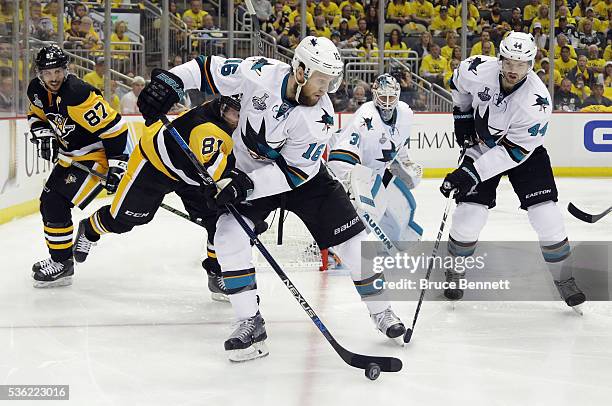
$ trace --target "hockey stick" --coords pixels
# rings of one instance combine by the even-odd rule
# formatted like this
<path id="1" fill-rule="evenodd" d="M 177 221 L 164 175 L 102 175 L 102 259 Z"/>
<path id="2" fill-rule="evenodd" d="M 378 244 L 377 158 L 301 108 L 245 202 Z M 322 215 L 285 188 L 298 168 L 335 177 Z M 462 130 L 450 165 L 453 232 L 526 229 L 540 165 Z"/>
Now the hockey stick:
<path id="1" fill-rule="evenodd" d="M 608 214 L 612 212 L 612 207 L 610 207 L 601 213 L 599 214 L 589 214 L 577 208 L 571 201 L 568 205 L 568 210 L 570 214 L 582 221 L 589 223 L 594 223 L 598 221 L 604 217 Z"/>
<path id="2" fill-rule="evenodd" d="M 347 350 L 339 344 L 305 299 L 259 239 L 257 234 L 251 228 L 232 204 L 228 204 L 226 207 L 277 274 L 293 296 L 337 353 L 347 364 L 356 368 L 365 369 L 367 378 L 376 379 L 381 371 L 386 372 L 396 372 L 402 369 L 402 360 L 391 357 L 380 357 L 357 354 Z M 192 151 L 166 116 L 162 116 L 161 121 L 196 169 L 202 181 L 208 185 L 216 185 L 215 181 L 202 166 Z"/>
<path id="3" fill-rule="evenodd" d="M 443 234 L 449 212 L 454 195 L 452 191 L 448 198 L 447 196 L 446 204 L 442 220 L 434 246 L 425 277 L 426 281 L 429 281 L 432 270 L 433 269 L 434 259 L 437 255 L 439 247 Z M 419 299 L 413 320 L 412 327 L 407 329 L 404 335 L 404 342 L 409 344 L 414 330 L 420 311 L 423 301 L 426 289 L 422 289 L 420 295 Z"/>
<path id="4" fill-rule="evenodd" d="M 103 181 L 107 181 L 107 176 L 104 174 L 86 166 L 77 161 L 74 160 L 70 157 L 66 156 L 62 154 L 58 154 L 58 159 L 86 172 L 93 176 L 98 178 Z M 186 214 L 181 211 L 163 203 L 161 203 L 160 207 L 193 223 L 203 227 L 203 224 L 193 220 Z"/>
<path id="5" fill-rule="evenodd" d="M 253 5 L 251 0 L 245 0 L 246 7 L 251 17 L 253 31 L 257 45 L 258 51 L 260 56 L 264 56 L 263 42 L 262 42 L 260 30 L 260 24 L 258 19 Z"/>

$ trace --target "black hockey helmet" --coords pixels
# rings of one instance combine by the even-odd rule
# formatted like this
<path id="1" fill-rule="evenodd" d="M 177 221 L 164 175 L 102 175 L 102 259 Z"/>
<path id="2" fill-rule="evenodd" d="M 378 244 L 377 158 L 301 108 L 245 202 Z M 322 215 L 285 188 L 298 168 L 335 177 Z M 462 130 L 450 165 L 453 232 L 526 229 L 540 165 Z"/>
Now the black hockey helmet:
<path id="1" fill-rule="evenodd" d="M 220 100 L 221 107 L 222 111 L 227 107 L 231 107 L 235 110 L 240 111 L 241 107 L 241 94 L 235 94 L 237 95 L 227 96 L 222 96 Z"/>
<path id="2" fill-rule="evenodd" d="M 54 44 L 43 47 L 38 53 L 35 61 L 38 72 L 46 69 L 67 68 L 69 59 L 65 52 L 64 52 L 58 45 Z"/>

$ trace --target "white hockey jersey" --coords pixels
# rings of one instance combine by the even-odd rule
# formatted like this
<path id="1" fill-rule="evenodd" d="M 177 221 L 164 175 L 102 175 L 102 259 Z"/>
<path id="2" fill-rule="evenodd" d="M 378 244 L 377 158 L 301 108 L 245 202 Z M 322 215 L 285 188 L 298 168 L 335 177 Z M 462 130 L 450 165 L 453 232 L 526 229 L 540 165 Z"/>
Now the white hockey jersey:
<path id="1" fill-rule="evenodd" d="M 477 55 L 462 61 L 452 76 L 450 84 L 454 105 L 465 111 L 474 108 L 475 128 L 481 142 L 478 146 L 469 149 L 466 154 L 475 160 L 474 165 L 482 181 L 486 180 L 518 165 L 525 161 L 535 148 L 542 145 L 547 131 L 552 109 L 550 95 L 545 85 L 531 69 L 525 80 L 508 94 L 501 87 L 500 69 L 498 60 L 492 57 Z"/>
<path id="2" fill-rule="evenodd" d="M 249 196 L 249 200 L 277 194 L 290 190 L 307 181 L 318 173 L 324 149 L 333 132 L 334 114 L 333 106 L 328 95 L 324 95 L 315 106 L 310 107 L 298 105 L 285 97 L 291 66 L 277 60 L 260 57 L 252 57 L 244 60 L 202 55 L 195 59 L 170 70 L 182 79 L 185 89 L 199 89 L 209 94 L 220 94 L 225 95 L 242 94 L 240 120 L 237 128 L 232 136 L 235 143 L 233 150 L 236 160 L 236 166 L 247 173 L 254 183 L 253 193 Z M 257 141 L 261 156 L 265 156 L 270 159 L 257 159 L 250 153 L 243 140 L 247 134 Z"/>
<path id="3" fill-rule="evenodd" d="M 414 118 L 414 114 L 407 104 L 400 101 L 397 106 L 395 116 L 392 124 L 386 124 L 382 119 L 373 101 L 364 104 L 356 111 L 347 125 L 332 136 L 330 143 L 330 150 L 328 158 L 328 165 L 336 177 L 342 180 L 347 179 L 353 165 L 359 163 L 374 170 L 378 174 L 382 176 L 387 163 L 399 153 L 398 160 L 403 161 L 408 160 L 408 147 L 402 148 L 409 139 Z"/>

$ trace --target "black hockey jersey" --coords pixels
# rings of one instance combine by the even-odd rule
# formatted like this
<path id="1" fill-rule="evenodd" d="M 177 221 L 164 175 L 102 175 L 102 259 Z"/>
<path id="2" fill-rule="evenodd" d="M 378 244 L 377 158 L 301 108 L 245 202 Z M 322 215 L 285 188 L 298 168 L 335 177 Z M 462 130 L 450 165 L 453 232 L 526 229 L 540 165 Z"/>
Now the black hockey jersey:
<path id="1" fill-rule="evenodd" d="M 61 152 L 78 160 L 94 160 L 98 161 L 123 154 L 126 146 L 128 131 L 127 125 L 118 112 L 114 110 L 102 96 L 100 91 L 72 74 L 69 74 L 57 93 L 49 92 L 42 84 L 38 78 L 33 79 L 28 86 L 27 95 L 30 102 L 30 107 L 27 117 L 31 129 L 42 126 L 52 129 L 60 145 Z"/>
<path id="2" fill-rule="evenodd" d="M 217 99 L 194 108 L 181 115 L 172 122 L 178 132 L 214 180 L 219 180 L 225 171 L 231 170 L 234 166 L 235 160 L 232 151 L 234 143 L 231 136 L 232 131 L 220 114 L 220 100 Z M 172 179 L 192 185 L 200 185 L 200 179 L 195 169 L 181 148 L 159 121 L 145 129 L 145 133 L 140 140 L 139 147 L 145 158 L 157 169 Z"/>

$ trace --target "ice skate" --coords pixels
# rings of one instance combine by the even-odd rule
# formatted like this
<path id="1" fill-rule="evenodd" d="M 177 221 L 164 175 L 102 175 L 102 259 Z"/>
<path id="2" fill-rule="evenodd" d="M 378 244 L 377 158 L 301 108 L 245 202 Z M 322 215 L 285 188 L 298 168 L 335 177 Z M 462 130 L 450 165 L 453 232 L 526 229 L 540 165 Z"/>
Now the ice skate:
<path id="1" fill-rule="evenodd" d="M 85 261 L 90 251 L 92 246 L 96 245 L 96 242 L 89 240 L 86 236 L 85 229 L 86 231 L 86 223 L 90 219 L 84 219 L 79 222 L 79 227 L 75 239 L 73 247 L 73 253 L 75 262 L 81 263 Z"/>
<path id="2" fill-rule="evenodd" d="M 72 277 L 74 274 L 74 266 L 72 258 L 64 261 L 57 262 L 50 258 L 37 262 L 32 267 L 33 286 L 37 288 L 45 288 L 52 287 L 67 286 L 72 284 Z"/>
<path id="3" fill-rule="evenodd" d="M 229 302 L 223 278 L 221 274 L 221 270 L 216 259 L 212 258 L 206 258 L 202 263 L 203 268 L 205 269 L 208 277 L 208 287 L 211 293 L 211 298 L 216 301 L 225 302 Z"/>
<path id="4" fill-rule="evenodd" d="M 239 321 L 236 328 L 225 342 L 224 346 L 229 355 L 229 360 L 233 362 L 241 362 L 267 356 L 269 352 L 265 343 L 267 336 L 265 328 L 265 322 L 258 310 L 255 316 Z"/>
<path id="5" fill-rule="evenodd" d="M 580 305 L 586 301 L 586 297 L 582 290 L 578 287 L 574 278 L 570 277 L 571 278 L 561 281 L 554 281 L 555 285 L 557 288 L 561 297 L 566 303 L 569 306 L 576 312 L 581 315 L 583 315 Z"/>
<path id="6" fill-rule="evenodd" d="M 457 272 L 452 269 L 447 269 L 445 273 L 446 277 L 446 282 L 450 283 L 451 282 L 455 283 L 456 288 L 446 288 L 444 291 L 444 296 L 448 299 L 452 301 L 456 301 L 462 299 L 464 293 L 463 290 L 458 287 L 461 280 L 465 279 L 465 272 Z"/>
<path id="7" fill-rule="evenodd" d="M 406 330 L 404 325 L 398 317 L 394 313 L 390 306 L 387 309 L 379 313 L 371 314 L 371 318 L 377 329 L 388 337 L 392 339 L 402 346 L 404 345 L 403 336 Z"/>

